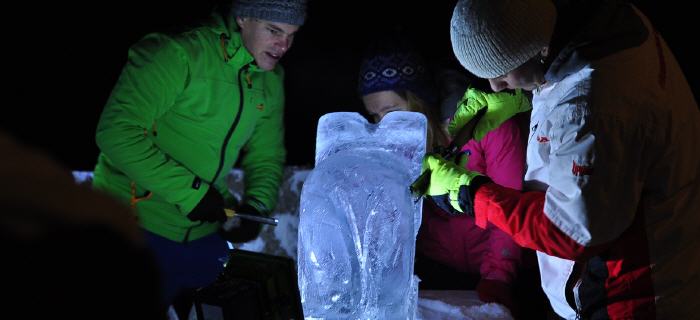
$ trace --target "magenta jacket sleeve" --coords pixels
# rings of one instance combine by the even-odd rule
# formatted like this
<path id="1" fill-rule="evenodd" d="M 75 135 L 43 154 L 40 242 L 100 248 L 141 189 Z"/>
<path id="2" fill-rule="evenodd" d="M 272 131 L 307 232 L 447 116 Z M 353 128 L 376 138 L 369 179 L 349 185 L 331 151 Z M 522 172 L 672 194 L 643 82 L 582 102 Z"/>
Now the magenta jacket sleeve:
<path id="1" fill-rule="evenodd" d="M 525 163 L 525 151 L 522 143 L 520 129 L 515 120 L 511 118 L 495 129 L 490 132 L 480 141 L 470 140 L 461 150 L 469 152 L 469 161 L 467 165 L 468 170 L 476 171 L 486 175 L 499 185 L 513 189 L 521 190 Z M 489 224 L 485 230 L 488 234 L 488 244 L 480 269 L 481 278 L 511 282 L 515 276 L 521 257 L 521 248 L 511 238 L 508 234 Z"/>
<path id="2" fill-rule="evenodd" d="M 480 141 L 471 140 L 461 149 L 470 153 L 467 169 L 479 172 L 489 177 L 497 184 L 506 187 L 518 190 L 522 190 L 522 185 L 525 163 L 525 147 L 522 142 L 520 129 L 515 120 L 511 118 L 495 129 L 491 131 Z"/>

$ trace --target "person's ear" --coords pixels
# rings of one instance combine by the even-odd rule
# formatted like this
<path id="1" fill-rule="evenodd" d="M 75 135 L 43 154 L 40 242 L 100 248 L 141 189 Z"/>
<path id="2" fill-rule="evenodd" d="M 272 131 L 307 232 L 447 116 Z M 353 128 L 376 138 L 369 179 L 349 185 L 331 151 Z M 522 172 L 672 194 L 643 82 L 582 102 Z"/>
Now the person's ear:
<path id="1" fill-rule="evenodd" d="M 538 61 L 539 63 L 543 65 L 545 64 L 547 56 L 548 56 L 548 46 L 546 46 L 542 48 L 543 49 L 539 52 Z"/>
<path id="2" fill-rule="evenodd" d="M 236 21 L 240 28 L 243 29 L 249 20 L 245 17 L 236 17 Z"/>

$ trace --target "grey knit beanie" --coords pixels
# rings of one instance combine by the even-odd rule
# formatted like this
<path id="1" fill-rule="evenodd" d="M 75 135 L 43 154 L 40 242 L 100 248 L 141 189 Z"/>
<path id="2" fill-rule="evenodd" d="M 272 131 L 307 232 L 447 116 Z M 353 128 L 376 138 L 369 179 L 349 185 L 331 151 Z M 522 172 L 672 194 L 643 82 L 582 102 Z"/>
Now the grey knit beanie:
<path id="1" fill-rule="evenodd" d="M 304 23 L 306 15 L 306 0 L 234 0 L 232 12 L 235 17 L 250 17 L 274 22 L 285 23 L 300 26 Z"/>
<path id="2" fill-rule="evenodd" d="M 454 52 L 463 67 L 478 77 L 490 79 L 499 77 L 513 70 L 534 57 L 550 42 L 556 18 L 556 10 L 551 0 L 460 0 L 455 7 L 451 21 L 451 40 Z"/>

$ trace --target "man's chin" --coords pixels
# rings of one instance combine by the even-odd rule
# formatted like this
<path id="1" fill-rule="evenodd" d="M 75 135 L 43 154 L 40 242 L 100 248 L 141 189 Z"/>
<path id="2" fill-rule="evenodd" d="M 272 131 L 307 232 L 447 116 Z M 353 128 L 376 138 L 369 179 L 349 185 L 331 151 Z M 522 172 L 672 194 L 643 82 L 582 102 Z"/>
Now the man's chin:
<path id="1" fill-rule="evenodd" d="M 521 87 L 522 90 L 529 91 L 534 91 L 538 87 L 537 85 L 533 83 L 534 84 L 530 84 L 526 86 Z"/>
<path id="2" fill-rule="evenodd" d="M 275 60 L 271 58 L 265 57 L 264 57 L 260 59 L 256 59 L 256 62 L 259 68 L 266 71 L 270 71 L 274 69 L 278 62 L 278 60 Z"/>
<path id="3" fill-rule="evenodd" d="M 274 63 L 259 63 L 258 66 L 261 69 L 265 71 L 270 71 L 274 69 L 277 63 L 276 62 Z"/>

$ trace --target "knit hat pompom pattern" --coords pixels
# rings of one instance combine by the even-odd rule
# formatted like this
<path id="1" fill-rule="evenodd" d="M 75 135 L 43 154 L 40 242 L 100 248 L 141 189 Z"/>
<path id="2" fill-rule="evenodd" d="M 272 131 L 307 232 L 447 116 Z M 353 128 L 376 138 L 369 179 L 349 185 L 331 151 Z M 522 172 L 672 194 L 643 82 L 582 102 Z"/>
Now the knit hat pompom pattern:
<path id="1" fill-rule="evenodd" d="M 430 73 L 422 56 L 409 45 L 398 41 L 379 41 L 366 50 L 360 69 L 358 90 L 361 96 L 382 91 L 401 91 L 408 90 L 426 103 L 436 103 L 437 97 Z"/>

